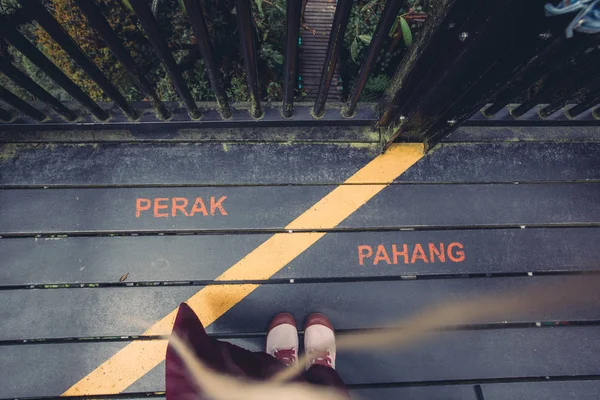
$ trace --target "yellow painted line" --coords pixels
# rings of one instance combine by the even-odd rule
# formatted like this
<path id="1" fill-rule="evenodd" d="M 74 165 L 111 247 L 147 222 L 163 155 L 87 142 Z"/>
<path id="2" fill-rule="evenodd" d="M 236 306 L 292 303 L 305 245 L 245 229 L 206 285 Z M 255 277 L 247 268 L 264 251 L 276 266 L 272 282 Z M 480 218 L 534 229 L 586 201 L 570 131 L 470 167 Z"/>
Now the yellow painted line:
<path id="1" fill-rule="evenodd" d="M 398 144 L 390 147 L 386 153 L 379 156 L 365 166 L 288 225 L 285 229 L 330 229 L 335 227 L 387 186 L 398 176 L 423 157 L 423 146 L 419 144 Z M 129 344 L 62 394 L 68 396 L 120 393 L 164 360 L 167 346 L 167 340 L 135 341 Z M 308 232 L 291 234 L 278 232 L 222 274 L 215 280 L 267 280 L 322 237 L 325 233 Z M 241 284 L 239 285 L 210 285 L 203 288 L 187 300 L 187 304 L 197 313 L 204 326 L 210 325 L 253 291 L 260 285 L 253 284 Z M 172 329 L 177 310 L 173 311 L 149 328 L 143 335 L 169 335 Z M 378 184 L 359 185 L 359 183 L 374 183 Z"/>

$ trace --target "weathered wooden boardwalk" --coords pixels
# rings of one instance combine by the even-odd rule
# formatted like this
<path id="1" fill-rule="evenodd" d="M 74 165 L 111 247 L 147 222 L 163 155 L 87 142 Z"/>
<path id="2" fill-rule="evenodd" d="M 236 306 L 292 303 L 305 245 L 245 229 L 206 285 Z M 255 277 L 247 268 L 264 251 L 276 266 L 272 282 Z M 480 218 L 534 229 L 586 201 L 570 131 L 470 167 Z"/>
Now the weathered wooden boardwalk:
<path id="1" fill-rule="evenodd" d="M 300 58 L 300 69 L 299 67 L 302 88 L 306 94 L 305 100 L 315 100 L 322 74 L 322 70 L 326 55 L 328 43 L 336 6 L 336 0 L 309 0 L 306 6 L 304 16 L 306 26 L 315 31 L 314 34 L 310 31 L 303 29 L 301 35 Z M 331 86 L 328 95 L 328 100 L 339 100 L 342 93 L 342 83 L 340 79 L 339 61 L 336 66 Z"/>
<path id="2" fill-rule="evenodd" d="M 99 394 L 107 398 L 163 397 L 165 341 L 158 335 L 169 334 L 170 317 L 181 301 L 188 301 L 206 323 L 210 334 L 260 351 L 269 321 L 279 311 L 293 312 L 299 322 L 312 312 L 325 312 L 339 331 L 379 327 L 392 319 L 407 316 L 439 301 L 511 291 L 535 283 L 555 283 L 568 274 L 600 270 L 600 169 L 598 128 L 578 128 L 575 140 L 564 128 L 462 128 L 426 156 L 419 152 L 420 144 L 396 144 L 382 157 L 377 144 L 317 143 L 200 143 L 173 137 L 173 141 L 58 143 L 0 144 L 0 398 L 7 399 Z M 600 292 L 588 308 L 533 311 L 507 321 L 490 318 L 443 333 L 415 348 L 365 353 L 338 352 L 337 368 L 353 392 L 367 399 L 554 400 L 599 398 Z M 218 284 L 217 277 L 240 284 Z M 140 327 L 141 320 L 153 328 Z"/>

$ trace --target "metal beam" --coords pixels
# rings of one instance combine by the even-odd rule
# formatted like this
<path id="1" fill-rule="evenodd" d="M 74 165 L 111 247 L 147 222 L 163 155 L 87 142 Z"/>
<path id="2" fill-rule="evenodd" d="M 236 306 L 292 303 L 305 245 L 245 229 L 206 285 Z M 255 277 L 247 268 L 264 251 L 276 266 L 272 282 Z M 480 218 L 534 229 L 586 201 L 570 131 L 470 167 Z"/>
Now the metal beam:
<path id="1" fill-rule="evenodd" d="M 600 104 L 600 79 L 596 79 L 589 89 L 589 91 L 586 95 L 583 101 L 575 106 L 569 109 L 564 113 L 570 118 L 575 118 L 584 112 L 588 110 L 598 104 Z"/>
<path id="2" fill-rule="evenodd" d="M 345 116 L 349 117 L 353 114 L 361 94 L 368 80 L 370 74 L 376 63 L 377 59 L 381 53 L 381 49 L 397 17 L 398 13 L 404 2 L 399 0 L 387 0 L 373 37 L 367 51 L 367 55 L 362 62 L 356 83 L 352 93 L 348 101 L 347 107 L 344 111 Z"/>
<path id="3" fill-rule="evenodd" d="M 598 40 L 590 35 L 578 35 L 572 39 L 567 39 L 561 34 L 557 34 L 543 33 L 550 42 L 546 48 L 537 55 L 531 62 L 518 72 L 507 82 L 502 87 L 490 100 L 492 104 L 483 111 L 485 115 L 491 117 L 524 92 L 528 97 L 530 92 L 534 92 L 539 90 L 538 82 L 545 82 L 550 74 L 570 74 L 571 67 L 569 59 L 572 55 L 583 51 Z M 552 36 L 557 37 L 552 41 Z"/>
<path id="4" fill-rule="evenodd" d="M 282 114 L 285 118 L 290 118 L 293 114 L 293 109 L 294 97 L 298 82 L 298 46 L 299 34 L 302 16 L 302 0 L 288 0 L 286 13 L 287 19 L 286 44 L 285 54 L 284 75 L 284 88 Z"/>
<path id="5" fill-rule="evenodd" d="M 430 4 L 430 11 L 426 22 L 421 29 L 418 38 L 407 51 L 395 73 L 391 81 L 389 89 L 385 91 L 380 100 L 378 106 L 381 116 L 377 126 L 388 127 L 401 123 L 409 118 L 427 98 L 429 93 L 440 83 L 440 78 L 444 76 L 458 60 L 459 56 L 473 39 L 473 27 L 480 23 L 481 16 L 477 18 L 475 10 L 480 10 L 485 5 L 489 7 L 493 6 L 493 2 L 487 2 L 483 0 L 438 0 Z"/>
<path id="6" fill-rule="evenodd" d="M 294 114 L 291 118 L 283 117 L 279 106 L 265 106 L 263 118 L 257 120 L 250 115 L 246 109 L 232 109 L 232 118 L 224 120 L 216 109 L 205 109 L 201 119 L 192 119 L 183 108 L 178 109 L 166 103 L 173 111 L 173 116 L 169 121 L 160 120 L 155 113 L 144 113 L 139 121 L 133 121 L 119 110 L 115 110 L 109 122 L 96 125 L 89 115 L 81 115 L 76 124 L 66 122 L 61 118 L 53 114 L 42 124 L 35 123 L 29 119 L 25 120 L 17 120 L 9 124 L 1 124 L 1 131 L 23 132 L 30 131 L 65 131 L 82 129 L 91 130 L 128 130 L 136 136 L 151 138 L 170 138 L 175 130 L 182 129 L 246 129 L 252 130 L 264 128 L 306 128 L 321 127 L 323 132 L 328 134 L 329 130 L 339 131 L 338 127 L 364 127 L 363 133 L 368 136 L 370 142 L 378 142 L 378 136 L 376 132 L 368 133 L 368 128 L 373 126 L 378 118 L 372 104 L 359 104 L 353 118 L 345 118 L 340 115 L 340 108 L 330 109 L 322 118 L 316 119 L 311 114 L 313 105 L 295 105 Z M 146 101 L 133 104 L 142 109 L 149 109 L 150 105 Z M 207 130 L 202 136 L 210 137 L 209 141 L 219 140 Z M 240 137 L 231 140 L 245 140 Z"/>
<path id="7" fill-rule="evenodd" d="M 533 0 L 524 6 L 513 20 L 516 29 L 506 32 L 503 20 L 512 14 L 512 3 L 507 3 L 497 12 L 492 13 L 484 31 L 482 30 L 480 39 L 471 45 L 465 61 L 460 67 L 463 72 L 464 80 L 460 85 L 455 87 L 455 91 L 447 93 L 448 101 L 438 110 L 439 116 L 431 123 L 424 123 L 423 136 L 427 148 L 431 148 L 463 123 L 478 110 L 486 104 L 494 93 L 501 89 L 503 85 L 514 73 L 528 64 L 548 43 L 540 33 L 547 32 L 552 21 L 548 20 L 544 15 L 537 12 L 539 8 L 544 6 L 543 0 Z"/>
<path id="8" fill-rule="evenodd" d="M 313 109 L 314 116 L 321 117 L 324 112 L 326 100 L 339 56 L 353 3 L 353 0 L 338 0 L 330 33 L 325 61 L 322 69 L 322 73 L 316 100 Z"/>
<path id="9" fill-rule="evenodd" d="M 203 59 L 206 71 L 220 111 L 222 116 L 226 119 L 231 117 L 231 111 L 229 107 L 229 101 L 220 76 L 218 66 L 214 57 L 213 47 L 211 43 L 211 39 L 203 12 L 199 0 L 183 0 L 189 18 L 195 35 L 198 48 Z M 83 2 L 88 0 L 79 0 Z"/>
<path id="10" fill-rule="evenodd" d="M 257 63 L 254 29 L 252 18 L 251 9 L 249 0 L 236 0 L 236 13 L 244 60 L 247 85 L 250 98 L 250 114 L 255 118 L 260 118 L 263 114 L 260 96 Z"/>
<path id="11" fill-rule="evenodd" d="M 383 103 L 385 110 L 378 126 L 389 126 L 386 147 L 399 136 L 403 140 L 422 140 L 430 148 L 463 123 L 489 100 L 515 72 L 527 65 L 548 43 L 543 34 L 554 28 L 554 22 L 538 11 L 545 5 L 545 0 L 532 0 L 524 4 L 515 15 L 514 10 L 517 0 L 500 0 L 493 2 L 477 0 L 440 0 L 435 8 L 441 10 L 441 15 L 432 14 L 427 20 L 438 27 L 424 27 L 416 47 L 405 56 L 407 65 L 401 65 L 386 96 L 390 101 Z M 511 20 L 512 29 L 506 30 L 505 20 Z M 456 18 L 460 11 L 464 12 L 462 18 Z"/>
<path id="12" fill-rule="evenodd" d="M 555 70 L 544 79 L 535 83 L 536 92 L 523 102 L 517 107 L 511 110 L 511 114 L 516 118 L 520 117 L 539 104 L 544 103 L 551 103 L 553 109 L 556 107 L 556 103 L 562 103 L 563 106 L 567 104 L 577 90 L 587 85 L 589 80 L 594 77 L 600 65 L 600 50 L 597 48 L 591 51 L 584 51 L 583 53 L 573 57 L 569 61 L 565 63 L 565 68 Z M 549 108 L 542 117 L 549 115 Z"/>

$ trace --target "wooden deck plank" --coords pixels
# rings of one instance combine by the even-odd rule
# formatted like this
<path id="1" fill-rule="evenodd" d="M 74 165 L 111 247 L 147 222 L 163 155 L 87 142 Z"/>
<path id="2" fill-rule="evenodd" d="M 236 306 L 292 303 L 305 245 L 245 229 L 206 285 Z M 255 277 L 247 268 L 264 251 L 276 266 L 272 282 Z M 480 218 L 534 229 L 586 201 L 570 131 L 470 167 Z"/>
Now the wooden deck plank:
<path id="1" fill-rule="evenodd" d="M 121 129 L 97 129 L 61 131 L 57 128 L 53 129 L 25 129 L 4 131 L 0 130 L 0 143 L 10 144 L 27 143 L 69 143 L 81 145 L 85 144 L 118 143 L 152 143 L 156 145 L 163 143 L 184 143 L 189 144 L 200 143 L 207 144 L 217 142 L 225 142 L 229 144 L 278 143 L 296 142 L 305 143 L 331 143 L 378 143 L 372 137 L 372 133 L 364 126 L 347 124 L 330 126 L 282 126 L 246 125 L 242 127 L 233 125 L 226 129 L 213 127 L 193 128 L 186 129 L 166 124 L 159 129 L 145 126 L 132 126 Z M 309 115 L 312 104 L 307 107 L 305 102 L 305 108 L 296 107 L 294 111 L 294 118 L 303 118 Z M 373 111 L 362 108 L 362 115 L 364 119 L 375 118 Z M 280 115 L 279 110 L 267 109 L 274 117 L 276 112 Z"/>
<path id="2" fill-rule="evenodd" d="M 473 385 L 466 385 L 444 386 L 440 385 L 438 386 L 396 387 L 388 388 L 370 388 L 353 390 L 351 394 L 353 399 L 376 400 L 471 400 L 478 400 Z"/>
<path id="3" fill-rule="evenodd" d="M 395 387 L 372 387 L 356 389 L 352 384 L 349 388 L 353 400 L 371 400 L 462 400 L 477 400 L 473 384 L 454 385 L 417 386 Z M 154 369 L 125 391 L 126 393 L 145 392 L 156 390 L 156 382 L 163 382 L 165 366 L 162 362 L 158 367 Z M 362 354 L 356 354 L 356 361 Z"/>
<path id="4" fill-rule="evenodd" d="M 0 189 L 0 235 L 111 232 L 179 232 L 193 231 L 283 230 L 293 220 L 333 190 L 336 186 L 271 186 L 146 188 L 26 189 Z M 509 184 L 443 185 L 429 184 L 389 186 L 340 224 L 340 228 L 459 227 L 485 226 L 492 227 L 558 224 L 597 225 L 600 221 L 600 208 L 591 205 L 600 197 L 600 184 L 588 183 L 548 183 L 542 184 Z M 187 216 L 181 211 L 174 211 L 172 198 L 188 198 Z M 207 210 L 191 212 L 198 197 L 202 198 Z M 348 185 L 348 197 L 354 191 L 367 190 L 368 185 Z M 319 221 L 312 221 L 302 225 L 302 229 L 321 229 Z"/>
<path id="5" fill-rule="evenodd" d="M 89 283 L 118 282 L 122 275 L 128 274 L 127 282 L 162 280 L 212 280 L 268 239 L 272 235 L 264 234 L 251 235 L 153 236 L 107 237 L 75 237 L 46 239 L 42 238 L 19 238 L 0 240 L 0 252 L 3 256 L 3 264 L 0 270 L 0 285 L 13 285 L 33 283 L 85 282 Z"/>
<path id="6" fill-rule="evenodd" d="M 600 143 L 492 143 L 478 144 L 462 143 L 460 144 L 443 144 L 438 147 L 428 156 L 423 158 L 415 165 L 395 180 L 398 182 L 510 182 L 549 181 L 600 180 Z"/>
<path id="7" fill-rule="evenodd" d="M 155 184 L 206 185 L 341 183 L 379 154 L 375 146 L 250 144 L 178 144 L 148 143 L 122 144 L 73 145 L 63 144 L 19 145 L 12 157 L 0 158 L 0 185 L 151 185 Z M 593 180 L 600 180 L 600 143 L 567 142 L 563 143 L 477 143 L 443 144 L 427 155 L 398 178 L 396 182 L 443 182 L 447 183 L 470 182 L 507 182 Z"/>
<path id="8" fill-rule="evenodd" d="M 252 325 L 258 329 L 267 327 L 272 317 L 282 310 L 287 310 L 295 315 L 298 321 L 304 321 L 311 312 L 321 312 L 330 317 L 336 329 L 349 329 L 383 327 L 392 321 L 412 315 L 419 310 L 441 302 L 499 294 L 527 289 L 537 284 L 556 284 L 563 281 L 564 277 L 547 276 L 541 277 L 443 279 L 389 281 L 379 282 L 348 282 L 277 285 L 263 285 L 226 313 L 208 329 L 212 332 L 244 332 Z M 479 323 L 488 323 L 575 320 L 596 320 L 600 312 L 600 294 L 594 294 L 587 298 L 589 302 L 580 308 L 563 306 L 550 310 L 525 312 L 520 316 L 509 316 L 497 318 L 486 317 L 474 322 Z"/>
<path id="9" fill-rule="evenodd" d="M 338 144 L 272 144 L 143 143 L 121 144 L 47 144 L 13 145 L 6 157 L 0 157 L 0 185 L 52 185 L 171 184 L 195 184 L 199 185 L 224 184 L 280 184 L 341 183 L 379 154 L 378 146 Z M 7 149 L 9 145 L 0 145 L 0 151 Z"/>
<path id="10" fill-rule="evenodd" d="M 596 400 L 600 394 L 600 381 L 594 380 L 581 380 L 583 381 L 559 382 L 525 382 L 481 385 L 485 400 L 529 399 L 532 400 Z"/>
<path id="11" fill-rule="evenodd" d="M 561 127 L 543 126 L 501 126 L 495 127 L 461 126 L 443 141 L 450 142 L 467 142 L 471 141 L 482 142 L 529 141 L 542 141 L 558 143 L 565 141 L 575 141 L 596 142 L 600 141 L 600 127 L 596 126 L 565 126 Z"/>
<path id="12" fill-rule="evenodd" d="M 398 276 L 449 274 L 497 274 L 534 272 L 598 270 L 600 255 L 600 228 L 543 228 L 539 229 L 508 229 L 366 232 L 330 232 L 274 276 L 275 278 L 294 279 L 391 277 Z M 238 235 L 226 235 L 90 237 L 47 238 L 16 238 L 0 240 L 0 251 L 3 261 L 0 270 L 0 285 L 54 284 L 63 283 L 116 283 L 122 275 L 128 273 L 127 282 L 170 281 L 195 281 L 212 280 L 269 238 L 270 234 Z M 454 246 L 450 252 L 464 251 L 465 257 L 458 263 L 448 257 L 448 245 L 459 242 L 462 248 Z M 412 259 L 414 253 L 418 255 L 417 244 L 423 249 L 427 263 L 421 258 Z M 407 244 L 407 256 L 393 256 L 394 250 L 402 252 Z M 435 252 L 432 258 L 430 244 L 444 256 L 443 262 Z"/>
<path id="13" fill-rule="evenodd" d="M 498 294 L 530 288 L 533 284 L 556 284 L 565 278 L 560 276 L 535 276 L 531 277 L 514 277 L 410 280 L 374 282 L 360 282 L 263 284 L 250 293 L 209 327 L 207 331 L 215 333 L 248 333 L 265 332 L 272 317 L 283 310 L 294 313 L 299 320 L 303 320 L 312 312 L 321 312 L 330 317 L 336 329 L 348 329 L 380 327 L 392 320 L 411 315 L 416 311 L 439 302 Z M 138 335 L 143 331 L 135 322 L 140 320 L 151 324 L 165 316 L 203 287 L 196 286 L 158 287 L 42 289 L 0 290 L 0 316 L 4 322 L 0 328 L 0 340 L 12 340 L 48 338 Z M 520 316 L 484 317 L 474 323 L 489 323 L 581 320 L 590 321 L 600 320 L 600 293 L 588 297 L 585 307 L 563 306 L 550 310 L 525 310 Z"/>
<path id="14" fill-rule="evenodd" d="M 551 184 L 529 184 L 425 185 L 392 185 L 381 192 L 360 209 L 340 224 L 341 228 L 360 227 L 393 227 L 401 224 L 410 227 L 455 226 L 479 226 L 496 227 L 505 224 L 524 226 L 542 224 L 596 224 L 600 219 L 600 208 L 594 206 L 600 195 L 600 184 L 583 184 L 553 183 Z"/>
<path id="15" fill-rule="evenodd" d="M 21 189 L 0 191 L 0 203 L 8 205 L 0 210 L 0 225 L 3 232 L 64 231 L 82 231 L 103 229 L 119 231 L 135 226 L 141 230 L 164 231 L 199 228 L 212 229 L 246 229 L 284 227 L 331 191 L 333 186 L 313 186 L 309 188 L 301 186 L 244 186 L 238 187 L 209 187 L 90 189 Z M 177 215 L 173 217 L 172 198 L 188 199 L 184 211 L 175 211 Z M 193 204 L 197 204 L 197 211 L 193 211 Z M 216 206 L 220 199 L 221 210 Z M 159 208 L 153 209 L 156 201 Z M 179 204 L 185 204 L 186 200 L 181 200 Z M 211 200 L 213 204 L 212 214 L 210 204 Z"/>
<path id="16" fill-rule="evenodd" d="M 0 378 L 1 398 L 11 399 L 25 397 L 59 396 L 71 385 L 83 377 L 112 355 L 124 347 L 128 343 L 88 343 L 80 342 L 67 344 L 0 346 Z M 156 389 L 165 387 L 163 375 L 160 381 L 155 384 Z"/>
<path id="17" fill-rule="evenodd" d="M 581 327 L 562 330 L 553 328 L 451 332 L 438 335 L 435 339 L 409 349 L 395 351 L 383 350 L 372 353 L 369 357 L 340 352 L 336 361 L 341 376 L 349 383 L 381 383 L 399 381 L 409 381 L 508 378 L 513 377 L 597 374 L 600 370 L 597 360 L 591 355 L 600 349 L 600 342 L 592 333 L 594 328 Z"/>
<path id="18" fill-rule="evenodd" d="M 483 379 L 552 376 L 589 375 L 598 374 L 600 370 L 594 355 L 600 350 L 598 327 L 561 327 L 554 328 L 507 329 L 442 333 L 424 345 L 405 350 L 379 352 L 370 354 L 339 352 L 337 362 L 337 369 L 347 384 L 358 384 L 368 382 L 416 382 L 437 380 Z M 122 347 L 124 343 L 79 343 L 71 344 L 45 344 L 0 346 L 0 381 L 5 383 L 2 395 L 8 398 L 16 398 L 32 396 L 57 396 L 70 386 L 78 377 L 82 377 L 104 359 Z M 141 388 L 156 391 L 164 390 L 164 362 L 127 390 L 134 392 Z M 264 337 L 230 340 L 251 350 L 260 351 L 264 345 Z M 61 368 L 57 368 L 56 360 L 61 360 Z"/>
<path id="19" fill-rule="evenodd" d="M 357 400 L 396 400 L 400 399 L 405 400 L 421 400 L 425 399 L 432 400 L 478 400 L 475 392 L 474 385 L 458 385 L 448 386 L 436 385 L 434 386 L 417 386 L 382 388 L 354 389 L 351 387 L 349 391 L 352 399 Z M 153 396 L 152 399 L 165 400 L 167 397 L 159 396 Z M 127 397 L 135 400 L 147 399 L 147 397 Z M 536 399 L 534 396 L 534 400 L 543 400 L 543 398 Z M 582 391 L 588 388 L 583 386 Z"/>

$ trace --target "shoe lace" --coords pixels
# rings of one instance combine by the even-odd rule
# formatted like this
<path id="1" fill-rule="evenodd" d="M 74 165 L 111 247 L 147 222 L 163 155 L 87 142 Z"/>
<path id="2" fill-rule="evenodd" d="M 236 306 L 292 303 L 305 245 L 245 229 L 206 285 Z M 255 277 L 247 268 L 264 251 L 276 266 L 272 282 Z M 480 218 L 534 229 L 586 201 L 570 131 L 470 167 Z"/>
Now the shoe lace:
<path id="1" fill-rule="evenodd" d="M 317 364 L 326 366 L 331 367 L 332 363 L 332 361 L 330 357 L 330 352 L 328 351 L 324 353 L 315 352 L 320 355 L 316 356 L 318 357 L 312 358 L 310 364 L 312 365 Z"/>
<path id="2" fill-rule="evenodd" d="M 289 365 L 295 362 L 296 360 L 296 352 L 294 348 L 290 348 L 292 349 L 278 349 L 273 352 L 273 356 L 277 359 L 283 362 L 287 365 Z"/>

